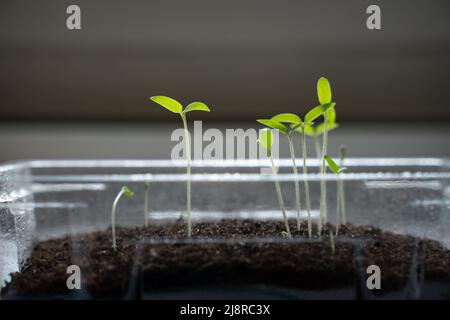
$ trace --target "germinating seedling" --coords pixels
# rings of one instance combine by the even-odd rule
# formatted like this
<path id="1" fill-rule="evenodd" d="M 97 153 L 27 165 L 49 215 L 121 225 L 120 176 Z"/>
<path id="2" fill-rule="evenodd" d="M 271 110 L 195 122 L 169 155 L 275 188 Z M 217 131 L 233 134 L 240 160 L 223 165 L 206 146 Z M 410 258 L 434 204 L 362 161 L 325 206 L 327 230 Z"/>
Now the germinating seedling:
<path id="1" fill-rule="evenodd" d="M 295 198 L 297 217 L 297 230 L 300 231 L 301 222 L 300 219 L 301 206 L 300 191 L 298 180 L 298 176 L 295 153 L 294 142 L 293 144 L 295 129 L 302 124 L 301 118 L 296 115 L 291 113 L 283 113 L 275 116 L 270 119 L 259 119 L 256 121 L 270 128 L 277 130 L 287 137 L 289 145 L 290 154 L 292 161 L 293 171 L 295 178 L 294 187 L 295 185 Z M 283 124 L 287 123 L 288 125 Z"/>
<path id="2" fill-rule="evenodd" d="M 116 242 L 116 236 L 115 223 L 116 209 L 118 202 L 121 198 L 123 196 L 127 197 L 131 197 L 135 194 L 126 186 L 123 186 L 120 191 L 117 195 L 113 203 L 112 208 L 111 214 L 112 232 L 112 236 L 113 248 L 115 252 L 117 247 Z"/>
<path id="3" fill-rule="evenodd" d="M 190 135 L 188 129 L 186 116 L 188 112 L 195 111 L 203 111 L 208 112 L 210 111 L 209 107 L 205 104 L 201 102 L 193 102 L 186 106 L 183 111 L 183 106 L 177 101 L 169 97 L 163 96 L 153 96 L 149 98 L 155 102 L 172 112 L 180 115 L 183 124 L 184 130 L 184 138 L 186 154 L 187 166 L 187 185 L 186 200 L 188 227 L 188 236 L 190 237 L 192 233 L 191 212 L 191 178 L 190 180 L 191 172 L 191 152 Z"/>
<path id="4" fill-rule="evenodd" d="M 336 237 L 338 234 L 340 222 L 339 219 L 345 225 L 346 221 L 345 214 L 345 209 L 343 189 L 343 180 L 338 178 L 337 183 L 337 199 L 336 222 Z M 330 168 L 334 173 L 339 175 L 347 170 L 345 167 L 339 167 L 333 159 L 327 155 L 325 157 L 327 163 Z M 341 164 L 343 163 L 341 159 Z M 341 154 L 341 158 L 342 160 L 342 156 Z"/>
<path id="5" fill-rule="evenodd" d="M 267 150 L 268 156 L 270 160 L 273 174 L 276 175 L 277 171 L 274 163 L 271 150 L 273 142 L 273 135 L 270 129 L 265 128 L 260 130 L 258 142 L 263 148 Z M 275 180 L 275 184 L 277 196 L 278 201 L 280 209 L 282 212 L 286 230 L 287 235 L 290 239 L 292 237 L 287 217 L 284 203 L 279 182 L 276 178 Z"/>
<path id="6" fill-rule="evenodd" d="M 149 210 L 148 212 L 149 196 L 149 189 L 150 185 L 149 182 L 145 182 L 144 185 L 144 223 L 145 227 L 148 227 L 148 218 Z"/>
<path id="7" fill-rule="evenodd" d="M 322 225 L 326 223 L 327 219 L 326 190 L 326 182 L 324 178 L 326 173 L 325 155 L 327 154 L 328 134 L 328 116 L 331 112 L 330 110 L 334 109 L 336 103 L 331 102 L 332 98 L 331 89 L 330 85 L 327 79 L 322 76 L 318 81 L 317 86 L 318 100 L 319 98 L 320 105 L 314 108 L 307 113 L 305 117 L 305 122 L 310 123 L 322 116 L 323 118 L 323 135 L 321 156 L 322 154 L 321 163 L 321 171 L 322 177 L 320 187 L 320 214 L 318 224 L 318 233 L 321 234 Z"/>

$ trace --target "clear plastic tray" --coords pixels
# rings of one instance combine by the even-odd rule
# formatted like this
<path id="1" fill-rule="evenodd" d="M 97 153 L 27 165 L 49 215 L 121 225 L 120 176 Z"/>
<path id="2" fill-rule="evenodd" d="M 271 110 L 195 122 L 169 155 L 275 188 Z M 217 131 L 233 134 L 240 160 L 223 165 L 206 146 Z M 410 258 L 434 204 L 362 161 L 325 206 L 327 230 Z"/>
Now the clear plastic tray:
<path id="1" fill-rule="evenodd" d="M 11 272 L 19 271 L 36 243 L 52 238 L 67 236 L 76 240 L 76 234 L 108 229 L 111 225 L 111 205 L 122 185 L 127 185 L 136 192 L 134 197 L 121 200 L 117 213 L 117 226 L 143 226 L 144 183 L 149 181 L 149 209 L 147 213 L 150 223 L 165 225 L 172 223 L 184 215 L 186 207 L 186 185 L 185 162 L 160 160 L 34 160 L 6 164 L 0 167 L 0 287 L 4 286 Z M 330 174 L 326 175 L 328 218 L 330 223 L 336 222 L 336 181 L 342 179 L 345 187 L 347 221 L 354 225 L 367 225 L 396 233 L 437 240 L 450 249 L 450 163 L 447 159 L 427 158 L 368 158 L 346 160 L 347 173 L 338 175 Z M 297 178 L 302 188 L 304 179 L 308 180 L 310 188 L 313 221 L 317 221 L 319 204 L 320 177 L 317 160 L 308 160 L 308 176 L 293 176 L 290 159 L 278 160 L 279 170 L 278 175 L 261 174 L 261 169 L 269 167 L 270 162 L 259 160 L 216 161 L 194 161 L 191 178 L 192 188 L 192 220 L 194 233 L 196 224 L 208 221 L 218 223 L 224 219 L 281 220 L 282 215 L 279 209 L 274 186 L 274 180 L 280 181 L 288 216 L 293 220 L 296 216 L 294 197 L 294 182 Z M 194 239 L 201 242 L 218 241 L 225 244 L 268 243 L 280 237 L 247 237 L 243 239 L 217 237 L 213 234 L 206 239 Z M 310 298 L 355 297 L 355 288 L 347 293 L 309 293 Z M 136 253 L 139 257 L 140 243 L 153 243 L 156 251 L 159 244 L 172 240 L 149 237 L 136 242 Z M 279 296 L 304 297 L 302 293 L 282 292 Z M 73 247 L 74 260 L 82 258 L 83 253 L 76 250 L 76 243 Z M 306 219 L 303 188 L 301 218 Z M 284 243 L 296 243 L 307 240 L 280 239 Z M 149 297 L 166 297 L 155 293 L 150 292 Z M 257 289 L 258 294 L 265 295 L 264 289 Z M 335 241 L 350 241 L 337 237 Z M 319 237 L 310 241 L 322 241 Z M 449 290 L 448 283 L 443 290 Z M 194 241 L 188 239 L 176 241 Z"/>

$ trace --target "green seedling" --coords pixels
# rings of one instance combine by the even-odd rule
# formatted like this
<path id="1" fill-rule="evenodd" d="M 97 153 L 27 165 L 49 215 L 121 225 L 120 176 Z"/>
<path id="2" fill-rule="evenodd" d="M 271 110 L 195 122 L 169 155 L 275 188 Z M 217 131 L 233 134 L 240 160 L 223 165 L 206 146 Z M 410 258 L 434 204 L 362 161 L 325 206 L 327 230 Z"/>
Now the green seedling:
<path id="1" fill-rule="evenodd" d="M 130 190 L 127 186 L 123 186 L 120 191 L 117 195 L 113 203 L 111 213 L 112 233 L 112 242 L 113 242 L 112 246 L 115 252 L 117 248 L 116 241 L 116 234 L 115 223 L 116 209 L 118 202 L 121 198 L 123 196 L 128 197 L 132 197 L 134 194 L 134 192 Z"/>
<path id="2" fill-rule="evenodd" d="M 336 220 L 336 236 L 338 235 L 340 222 L 345 225 L 346 222 L 345 211 L 343 180 L 339 178 L 337 181 L 337 197 Z M 337 165 L 333 159 L 327 155 L 325 156 L 326 162 L 327 160 L 328 165 L 332 172 L 339 175 L 348 169 L 342 166 L 343 162 L 343 158 L 345 157 L 345 148 L 343 152 L 341 148 L 341 167 Z"/>
<path id="3" fill-rule="evenodd" d="M 318 80 L 317 87 L 317 92 L 320 105 L 314 108 L 307 113 L 305 117 L 305 122 L 311 123 L 319 117 L 323 117 L 323 133 L 321 157 L 321 171 L 322 177 L 320 191 L 321 189 L 320 206 L 320 214 L 318 224 L 318 232 L 320 236 L 321 234 L 322 225 L 326 223 L 327 219 L 326 189 L 326 182 L 324 178 L 326 171 L 326 161 L 324 155 L 327 155 L 328 133 L 328 116 L 332 116 L 335 103 L 330 100 L 332 99 L 331 88 L 329 82 L 326 78 L 322 77 Z"/>
<path id="4" fill-rule="evenodd" d="M 271 150 L 272 150 L 273 139 L 273 135 L 270 129 L 265 128 L 260 130 L 258 142 L 263 148 L 267 150 L 267 153 L 271 163 L 273 173 L 276 177 L 277 171 L 273 159 Z M 286 230 L 285 230 L 289 238 L 292 237 L 287 217 L 284 203 L 279 182 L 276 178 L 275 180 L 275 185 L 277 196 L 278 201 L 280 209 L 282 212 Z"/>
<path id="5" fill-rule="evenodd" d="M 148 227 L 148 218 L 149 210 L 148 212 L 149 198 L 149 189 L 150 185 L 149 182 L 145 182 L 144 185 L 144 223 L 145 227 Z"/>
<path id="6" fill-rule="evenodd" d="M 306 203 L 308 218 L 308 235 L 310 239 L 312 236 L 312 231 L 311 210 L 311 205 L 310 196 L 309 183 L 307 177 L 307 165 L 306 163 L 307 155 L 306 132 L 307 128 L 311 128 L 312 124 L 310 123 L 304 122 L 296 129 L 301 135 L 301 146 L 303 162 L 303 169 L 304 181 L 305 195 Z"/>
<path id="7" fill-rule="evenodd" d="M 153 96 L 149 98 L 155 102 L 172 112 L 180 115 L 183 124 L 184 130 L 184 138 L 186 154 L 187 168 L 187 177 L 186 208 L 187 213 L 188 229 L 188 235 L 190 238 L 192 233 L 191 210 L 191 178 L 190 180 L 191 172 L 191 152 L 190 135 L 188 130 L 186 113 L 193 111 L 201 111 L 210 112 L 209 107 L 205 104 L 201 102 L 193 102 L 186 106 L 183 111 L 183 106 L 177 101 L 169 97 L 163 96 Z"/>
<path id="8" fill-rule="evenodd" d="M 256 121 L 270 128 L 277 130 L 281 133 L 287 137 L 289 145 L 290 154 L 292 161 L 293 171 L 295 178 L 294 187 L 295 185 L 295 198 L 297 217 L 297 230 L 300 231 L 301 222 L 300 219 L 301 206 L 300 191 L 298 180 L 298 176 L 295 153 L 294 142 L 293 144 L 295 129 L 302 124 L 301 118 L 296 115 L 291 113 L 283 113 L 275 116 L 270 119 L 259 119 Z"/>

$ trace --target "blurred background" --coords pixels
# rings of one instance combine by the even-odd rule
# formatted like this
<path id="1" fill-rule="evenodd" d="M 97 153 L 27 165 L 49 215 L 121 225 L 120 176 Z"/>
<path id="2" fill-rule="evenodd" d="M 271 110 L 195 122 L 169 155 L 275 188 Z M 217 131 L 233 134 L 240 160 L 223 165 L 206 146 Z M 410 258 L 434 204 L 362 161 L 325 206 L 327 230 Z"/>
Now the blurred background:
<path id="1" fill-rule="evenodd" d="M 170 140 L 171 131 L 181 125 L 177 116 L 150 103 L 148 97 L 152 95 L 168 95 L 185 104 L 192 101 L 204 101 L 212 108 L 212 113 L 192 113 L 191 119 L 204 120 L 203 128 L 257 128 L 256 119 L 283 112 L 293 112 L 301 115 L 317 104 L 316 80 L 323 75 L 331 81 L 340 127 L 331 134 L 331 152 L 336 154 L 339 143 L 347 144 L 349 156 L 450 156 L 450 2 L 446 0 L 379 0 L 375 1 L 355 0 L 336 1 L 330 0 L 135 0 L 131 1 L 95 0 L 0 0 L 0 161 L 36 158 L 168 158 L 175 143 Z M 81 7 L 81 30 L 69 31 L 66 27 L 66 9 L 71 3 Z M 381 30 L 368 30 L 366 9 L 371 3 L 381 7 Z M 281 155 L 287 155 L 287 147 L 282 145 Z"/>

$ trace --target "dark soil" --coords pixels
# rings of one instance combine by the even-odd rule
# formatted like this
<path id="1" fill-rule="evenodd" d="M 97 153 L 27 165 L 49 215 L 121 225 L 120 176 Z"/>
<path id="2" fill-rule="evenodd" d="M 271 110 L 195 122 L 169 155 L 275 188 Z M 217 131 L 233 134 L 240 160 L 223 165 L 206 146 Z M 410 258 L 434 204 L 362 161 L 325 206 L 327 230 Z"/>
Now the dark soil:
<path id="1" fill-rule="evenodd" d="M 450 252 L 438 242 L 385 232 L 372 227 L 341 226 L 338 237 L 334 240 L 335 249 L 333 253 L 329 235 L 330 231 L 335 231 L 335 226 L 327 225 L 324 229 L 324 237 L 308 240 L 306 226 L 302 225 L 301 232 L 296 231 L 295 221 L 291 221 L 294 240 L 282 236 L 283 222 L 243 220 L 226 220 L 219 223 L 203 223 L 194 225 L 192 240 L 186 239 L 186 226 L 182 221 L 169 225 L 156 225 L 145 228 L 117 228 L 118 249 L 115 253 L 111 246 L 111 230 L 45 241 L 36 244 L 31 256 L 25 263 L 20 273 L 14 273 L 6 292 L 33 297 L 58 293 L 68 293 L 66 282 L 68 275 L 66 271 L 68 265 L 76 264 L 82 269 L 82 289 L 89 295 L 96 298 L 123 297 L 133 291 L 139 298 L 139 292 L 150 292 L 207 286 L 249 285 L 253 284 L 298 290 L 319 290 L 366 286 L 366 268 L 373 264 L 380 266 L 382 287 L 378 294 L 405 289 L 414 278 L 450 284 Z M 259 242 L 250 239 L 259 238 L 267 239 Z M 199 239 L 209 239 L 209 242 L 200 242 Z"/>

